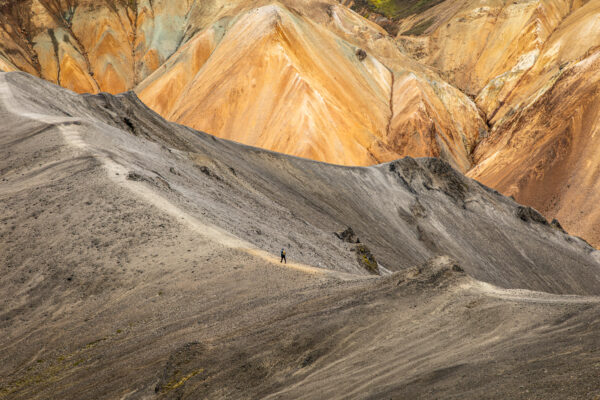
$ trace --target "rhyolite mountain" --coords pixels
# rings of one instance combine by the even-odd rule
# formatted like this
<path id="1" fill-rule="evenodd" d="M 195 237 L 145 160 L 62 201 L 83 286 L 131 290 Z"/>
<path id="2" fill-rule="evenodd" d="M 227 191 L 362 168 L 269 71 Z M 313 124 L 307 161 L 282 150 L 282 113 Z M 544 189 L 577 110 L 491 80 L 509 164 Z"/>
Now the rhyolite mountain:
<path id="1" fill-rule="evenodd" d="M 464 172 L 471 167 L 470 154 L 487 127 L 474 102 L 439 76 L 434 70 L 415 61 L 381 28 L 334 1 L 324 2 L 289 1 L 285 2 L 247 1 L 149 1 L 36 0 L 4 2 L 0 14 L 2 18 L 0 68 L 7 71 L 21 69 L 78 92 L 99 92 L 120 93 L 133 88 L 145 103 L 167 119 L 226 138 L 280 152 L 343 165 L 369 165 L 393 160 L 405 155 L 442 157 Z"/>
<path id="2" fill-rule="evenodd" d="M 522 202 L 533 206 L 550 218 L 558 218 L 562 224 L 595 244 L 600 243 L 599 212 L 596 206 L 600 192 L 598 176 L 600 161 L 597 155 L 597 133 L 600 128 L 599 111 L 600 1 L 547 1 L 430 1 L 388 0 L 344 2 L 363 15 L 376 22 L 380 22 L 415 59 L 433 68 L 451 84 L 473 98 L 489 126 L 487 137 L 480 140 L 471 156 L 473 166 L 468 175 Z"/>

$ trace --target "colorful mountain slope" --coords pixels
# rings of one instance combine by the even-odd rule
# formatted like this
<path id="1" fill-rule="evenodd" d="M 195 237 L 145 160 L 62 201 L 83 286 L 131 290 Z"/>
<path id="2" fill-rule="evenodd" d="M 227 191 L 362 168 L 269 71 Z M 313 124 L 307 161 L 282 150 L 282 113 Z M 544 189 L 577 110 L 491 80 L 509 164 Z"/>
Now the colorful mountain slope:
<path id="1" fill-rule="evenodd" d="M 472 100 L 448 84 L 434 72 L 405 55 L 383 29 L 335 2 L 319 3 L 289 0 L 283 3 L 238 1 L 234 2 L 153 2 L 36 1 L 9 2 L 3 6 L 4 23 L 1 66 L 5 70 L 22 69 L 79 92 L 118 92 L 135 89 L 146 103 L 167 118 L 219 136 L 289 154 L 345 165 L 367 165 L 391 160 L 405 155 L 442 157 L 464 172 L 471 166 L 469 155 L 486 126 Z"/>

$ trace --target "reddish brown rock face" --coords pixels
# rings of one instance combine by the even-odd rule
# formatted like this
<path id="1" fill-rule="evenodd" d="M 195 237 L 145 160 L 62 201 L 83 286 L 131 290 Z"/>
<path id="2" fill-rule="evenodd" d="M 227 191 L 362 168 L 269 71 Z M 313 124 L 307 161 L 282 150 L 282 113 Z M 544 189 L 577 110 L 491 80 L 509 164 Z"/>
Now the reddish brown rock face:
<path id="1" fill-rule="evenodd" d="M 289 0 L 277 3 L 262 1 L 71 0 L 0 1 L 0 71 L 23 70 L 78 92 L 121 92 L 133 89 L 146 104 L 168 119 L 228 139 L 285 153 L 343 165 L 370 165 L 406 156 L 439 156 L 476 179 L 541 210 L 548 218 L 558 217 L 567 230 L 600 244 L 594 200 L 596 193 L 598 160 L 594 153 L 597 128 L 598 81 L 596 60 L 600 43 L 600 3 L 562 0 L 512 2 L 475 0 L 463 1 L 447 0 L 399 19 L 370 16 L 371 21 L 350 10 L 366 11 L 352 2 Z M 395 39 L 388 34 L 400 32 Z"/>
<path id="2" fill-rule="evenodd" d="M 576 11 L 565 20 L 545 45 L 534 65 L 526 73 L 494 117 L 494 127 L 489 139 L 483 141 L 474 154 L 477 167 L 470 171 L 469 175 L 508 194 L 513 194 L 520 201 L 532 205 L 548 216 L 559 219 L 567 229 L 584 237 L 596 245 L 600 243 L 598 199 L 600 195 L 600 182 L 598 178 L 600 159 L 598 155 L 600 120 L 600 53 L 593 43 L 600 43 L 600 4 L 591 2 Z"/>

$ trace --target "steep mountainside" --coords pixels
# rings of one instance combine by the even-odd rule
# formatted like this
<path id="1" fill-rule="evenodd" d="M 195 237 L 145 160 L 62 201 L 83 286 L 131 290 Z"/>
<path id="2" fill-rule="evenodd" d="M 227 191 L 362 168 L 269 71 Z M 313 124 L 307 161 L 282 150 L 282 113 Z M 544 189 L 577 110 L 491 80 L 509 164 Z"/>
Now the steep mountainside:
<path id="1" fill-rule="evenodd" d="M 544 46 L 537 61 L 522 78 L 517 90 L 512 91 L 494 116 L 494 128 L 489 139 L 482 142 L 474 154 L 478 165 L 469 175 L 508 194 L 513 194 L 518 200 L 535 207 L 546 215 L 558 218 L 570 229 L 596 245 L 600 244 L 600 212 L 596 206 L 600 200 L 598 142 L 600 127 L 600 19 L 600 2 L 589 2 L 566 19 Z"/>
<path id="2" fill-rule="evenodd" d="M 163 187 L 166 195 L 183 196 L 185 204 L 222 229 L 229 231 L 263 249 L 276 253 L 282 243 L 298 252 L 294 258 L 308 264 L 354 273 L 362 271 L 348 245 L 333 234 L 350 226 L 385 269 L 394 271 L 420 263 L 436 255 L 447 254 L 460 260 L 465 269 L 476 278 L 498 285 L 561 293 L 600 294 L 600 272 L 596 258 L 598 253 L 584 242 L 552 226 L 537 213 L 463 176 L 442 161 L 435 159 L 405 159 L 372 167 L 340 167 L 237 145 L 166 122 L 148 109 L 131 93 L 118 97 L 106 95 L 81 97 L 21 74 L 4 75 L 5 85 L 16 107 L 35 110 L 39 106 L 47 115 L 49 108 L 43 101 L 56 105 L 55 116 L 78 131 L 84 125 L 86 147 L 108 155 L 114 162 L 116 156 L 131 158 L 128 164 L 136 179 L 155 183 Z M 139 140 L 136 135 L 179 150 L 173 155 Z M 106 142 L 97 127 L 110 126 L 116 137 Z M 196 171 L 191 176 L 177 171 Z M 132 135 L 121 138 L 124 129 Z M 525 273 L 529 269 L 536 272 L 532 275 Z M 126 139 L 127 145 L 116 145 Z"/>
<path id="3" fill-rule="evenodd" d="M 545 221 L 539 214 L 464 176 L 439 159 L 406 159 L 371 167 L 342 167 L 288 156 L 224 140 L 168 122 L 143 105 L 132 92 L 121 95 L 79 95 L 23 73 L 1 73 L 0 82 L 0 209 L 4 210 L 0 220 L 0 397 L 12 399 L 83 398 L 97 399 L 258 398 L 288 399 L 313 398 L 316 391 L 328 398 L 519 398 L 594 398 L 598 396 L 599 335 L 600 295 L 600 252 Z M 364 267 L 367 247 L 378 262 L 375 275 Z M 282 246 L 288 250 L 288 263 L 282 265 L 276 256 Z M 335 234 L 350 225 L 356 234 Z"/>
<path id="4" fill-rule="evenodd" d="M 521 77 L 537 60 L 546 42 L 565 18 L 580 7 L 582 3 L 563 0 L 491 1 L 472 0 L 462 1 L 448 0 L 422 13 L 411 16 L 399 21 L 400 31 L 399 39 L 413 54 L 416 58 L 439 69 L 452 83 L 473 96 L 479 96 L 478 103 L 483 105 L 488 116 L 494 112 L 494 106 L 488 102 L 503 102 L 506 94 L 499 91 L 509 92 L 518 82 Z M 410 30 L 429 21 L 429 28 L 418 34 L 411 34 Z"/>
<path id="5" fill-rule="evenodd" d="M 316 4 L 310 1 L 290 0 L 280 3 L 242 1 L 184 2 L 154 1 L 31 0 L 26 2 L 6 1 L 2 9 L 2 70 L 19 68 L 79 92 L 120 92 L 135 88 L 143 101 L 166 118 L 222 137 L 284 153 L 345 165 L 369 165 L 392 160 L 404 155 L 441 157 L 464 172 L 471 167 L 470 154 L 486 126 L 473 102 L 430 70 L 407 57 L 380 27 L 365 20 L 333 1 Z"/>
<path id="6" fill-rule="evenodd" d="M 600 216 L 595 206 L 599 191 L 597 173 L 600 164 L 594 150 L 596 133 L 600 127 L 598 116 L 599 89 L 598 72 L 598 58 L 600 54 L 600 1 L 563 1 L 487 2 L 477 1 L 461 2 L 448 0 L 422 13 L 397 21 L 400 32 L 407 32 L 429 21 L 428 28 L 417 34 L 409 32 L 398 37 L 417 59 L 438 69 L 450 82 L 476 98 L 476 103 L 485 114 L 490 126 L 489 136 L 480 142 L 473 155 L 474 166 L 469 175 L 522 202 L 533 206 L 550 218 L 559 218 L 566 227 L 596 244 L 600 243 L 600 232 L 597 227 Z"/>

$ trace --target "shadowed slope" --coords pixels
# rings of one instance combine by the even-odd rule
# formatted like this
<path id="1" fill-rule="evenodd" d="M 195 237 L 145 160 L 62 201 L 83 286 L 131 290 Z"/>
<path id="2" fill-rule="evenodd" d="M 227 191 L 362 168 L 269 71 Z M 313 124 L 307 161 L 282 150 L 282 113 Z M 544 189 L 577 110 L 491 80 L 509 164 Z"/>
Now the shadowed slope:
<path id="1" fill-rule="evenodd" d="M 583 242 L 553 228 L 535 213 L 461 175 L 444 162 L 434 159 L 405 159 L 373 167 L 339 167 L 269 152 L 233 143 L 166 122 L 147 108 L 132 94 L 121 95 L 79 96 L 20 74 L 8 74 L 3 76 L 18 104 L 25 109 L 39 108 L 46 114 L 51 110 L 45 102 L 54 103 L 55 116 L 68 115 L 88 128 L 77 129 L 83 141 L 100 154 L 118 155 L 125 168 L 134 171 L 141 169 L 142 180 L 164 182 L 166 193 L 181 198 L 191 212 L 201 214 L 202 218 L 270 252 L 277 253 L 282 243 L 295 249 L 297 259 L 309 264 L 340 270 L 358 271 L 358 267 L 348 270 L 354 255 L 332 232 L 352 226 L 362 241 L 371 247 L 377 258 L 387 269 L 396 270 L 422 262 L 435 255 L 448 254 L 461 261 L 467 271 L 477 278 L 506 287 L 518 287 L 562 293 L 596 293 L 598 274 L 595 250 Z M 160 151 L 151 143 L 137 144 L 136 136 L 177 149 L 176 153 Z M 110 125 L 115 139 L 105 141 L 95 124 Z M 106 147 L 113 140 L 123 144 Z"/>

